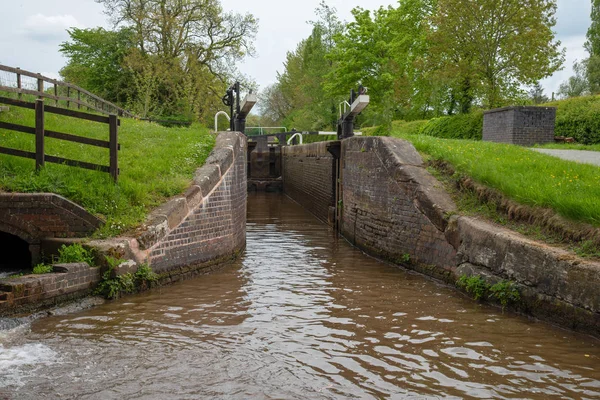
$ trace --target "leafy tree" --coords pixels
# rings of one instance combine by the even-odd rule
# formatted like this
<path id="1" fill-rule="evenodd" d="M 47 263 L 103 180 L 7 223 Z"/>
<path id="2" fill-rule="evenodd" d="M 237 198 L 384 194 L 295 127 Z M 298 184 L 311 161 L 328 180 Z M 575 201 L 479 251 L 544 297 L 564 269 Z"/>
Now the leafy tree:
<path id="1" fill-rule="evenodd" d="M 529 92 L 529 96 L 531 100 L 534 104 L 540 104 L 549 102 L 549 98 L 544 94 L 544 90 L 540 83 L 536 82 L 531 88 Z"/>
<path id="2" fill-rule="evenodd" d="M 560 69 L 564 61 L 564 50 L 560 51 L 560 42 L 556 41 L 552 28 L 555 24 L 556 0 L 439 0 L 436 11 L 431 17 L 432 28 L 429 37 L 431 42 L 430 55 L 436 60 L 440 70 L 455 77 L 455 87 L 458 87 L 463 96 L 480 97 L 485 107 L 491 108 L 499 106 L 519 93 L 522 85 L 532 84 Z"/>
<path id="3" fill-rule="evenodd" d="M 261 115 L 268 125 L 280 125 L 284 123 L 284 119 L 290 114 L 292 108 L 287 99 L 282 92 L 279 83 L 275 83 L 268 86 L 260 93 L 259 98 L 260 98 L 259 105 L 261 111 Z"/>
<path id="4" fill-rule="evenodd" d="M 343 33 L 335 37 L 336 45 L 329 57 L 337 61 L 337 65 L 329 72 L 325 86 L 328 96 L 342 100 L 347 99 L 349 90 L 356 87 L 360 84 L 367 87 L 371 100 L 368 123 L 376 125 L 391 122 L 396 104 L 394 93 L 394 89 L 398 82 L 404 78 L 395 65 L 392 52 L 392 41 L 394 33 L 389 26 L 391 8 L 382 8 L 375 11 L 372 16 L 371 11 L 358 8 L 352 10 L 354 20 L 347 25 Z"/>
<path id="5" fill-rule="evenodd" d="M 278 73 L 277 83 L 267 88 L 261 97 L 264 103 L 261 107 L 264 115 L 268 115 L 273 120 L 298 129 L 318 130 L 327 128 L 331 129 L 337 117 L 336 102 L 326 95 L 323 87 L 325 76 L 337 61 L 328 56 L 335 45 L 335 36 L 343 29 L 343 25 L 336 16 L 336 9 L 329 7 L 323 0 L 316 10 L 317 20 L 308 22 L 313 26 L 311 35 L 299 43 L 295 51 L 287 52 L 283 73 Z"/>
<path id="6" fill-rule="evenodd" d="M 585 44 L 586 49 L 591 56 L 585 61 L 586 69 L 586 77 L 589 84 L 589 88 L 592 93 L 600 93 L 600 0 L 592 0 L 591 20 L 591 24 L 587 32 L 587 40 Z"/>
<path id="7" fill-rule="evenodd" d="M 561 84 L 557 93 L 560 97 L 564 98 L 577 97 L 588 94 L 589 90 L 589 85 L 586 76 L 586 72 L 585 63 L 575 61 L 573 68 L 575 75 L 570 77 L 567 81 Z"/>
<path id="8" fill-rule="evenodd" d="M 59 72 L 66 81 L 82 87 L 112 102 L 125 103 L 130 93 L 130 75 L 123 65 L 124 58 L 134 49 L 133 32 L 128 28 L 122 28 L 115 31 L 108 31 L 102 28 L 85 29 L 73 28 L 68 31 L 71 40 L 60 44 L 60 50 L 68 59 L 67 65 Z"/>
<path id="9" fill-rule="evenodd" d="M 257 21 L 253 16 L 224 12 L 218 0 L 95 0 L 106 7 L 106 13 L 114 24 L 115 32 L 104 32 L 109 38 L 117 32 L 126 32 L 130 44 L 128 52 L 97 56 L 124 72 L 128 86 L 126 96 L 120 95 L 118 100 L 143 116 L 192 118 L 208 120 L 210 115 L 221 107 L 220 99 L 227 85 L 237 77 L 235 63 L 247 55 L 255 53 L 252 42 L 257 30 Z M 62 45 L 72 55 L 70 63 L 64 73 L 74 77 L 83 76 L 80 64 L 84 64 L 87 57 L 78 53 L 75 45 L 82 41 L 80 32 L 73 30 L 72 41 Z M 98 85 L 81 80 L 86 87 L 100 94 L 104 88 L 97 72 L 92 71 L 86 75 L 98 80 Z M 106 87 L 117 80 L 103 80 Z M 98 28 L 96 36 L 101 32 Z"/>
<path id="10" fill-rule="evenodd" d="M 224 79 L 228 77 L 224 72 L 231 71 L 230 65 L 248 55 L 255 54 L 252 42 L 258 28 L 257 20 L 250 14 L 243 15 L 224 12 L 218 0 L 95 0 L 105 5 L 107 13 L 116 26 L 123 24 L 130 27 L 134 32 L 138 47 L 143 55 L 150 54 L 172 59 L 180 57 L 187 69 L 192 61 L 207 67 L 210 71 Z"/>
<path id="11" fill-rule="evenodd" d="M 596 55 L 600 56 L 600 0 L 591 0 L 592 5 L 591 16 L 591 24 L 587 32 L 587 40 L 585 44 L 586 49 L 590 55 Z"/>

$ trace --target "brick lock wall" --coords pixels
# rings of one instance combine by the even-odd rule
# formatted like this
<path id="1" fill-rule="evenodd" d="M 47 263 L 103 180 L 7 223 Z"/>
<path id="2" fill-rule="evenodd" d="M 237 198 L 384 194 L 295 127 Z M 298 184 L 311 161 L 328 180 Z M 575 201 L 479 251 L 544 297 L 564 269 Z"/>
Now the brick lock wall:
<path id="1" fill-rule="evenodd" d="M 310 144 L 294 146 L 285 146 L 282 150 L 282 162 L 284 189 L 285 193 L 323 221 L 328 221 L 330 207 L 335 207 L 335 193 L 334 182 L 335 160 L 326 147 L 327 142 L 320 142 Z"/>
<path id="2" fill-rule="evenodd" d="M 410 257 L 410 264 L 434 265 L 441 269 L 450 270 L 455 267 L 456 250 L 447 242 L 445 235 L 444 208 L 453 209 L 453 204 L 446 194 L 436 190 L 430 176 L 424 168 L 416 150 L 409 144 L 405 142 L 403 151 L 392 138 L 365 137 L 342 140 L 342 150 L 343 212 L 341 224 L 342 234 L 355 245 L 373 255 L 404 264 Z"/>
<path id="3" fill-rule="evenodd" d="M 241 250 L 245 247 L 246 230 L 246 198 L 247 194 L 246 171 L 246 139 L 238 138 L 233 153 L 232 163 L 224 162 L 221 166 L 223 175 L 211 192 L 204 195 L 204 199 L 198 206 L 191 210 L 179 225 L 172 230 L 153 247 L 148 258 L 150 264 L 155 272 L 164 272 L 177 268 L 197 265 L 232 255 Z"/>
<path id="4" fill-rule="evenodd" d="M 100 268 L 91 267 L 85 263 L 75 263 L 71 264 L 54 264 L 55 273 L 40 275 L 31 275 L 0 282 L 0 314 L 7 313 L 11 310 L 24 310 L 28 307 L 37 308 L 45 304 L 50 305 L 55 304 L 72 296 L 79 297 L 90 292 L 101 280 Z"/>
<path id="5" fill-rule="evenodd" d="M 556 108 L 552 107 L 508 107 L 489 111 L 484 113 L 483 136 L 483 140 L 487 141 L 520 145 L 525 146 L 531 146 L 535 144 L 554 143 L 555 122 L 556 116 Z"/>

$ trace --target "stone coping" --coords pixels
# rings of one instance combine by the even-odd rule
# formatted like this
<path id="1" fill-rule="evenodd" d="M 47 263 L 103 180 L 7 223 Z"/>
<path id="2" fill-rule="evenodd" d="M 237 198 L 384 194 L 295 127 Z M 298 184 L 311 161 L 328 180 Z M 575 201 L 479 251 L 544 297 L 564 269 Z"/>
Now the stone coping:
<path id="1" fill-rule="evenodd" d="M 484 111 L 484 114 L 488 114 L 507 111 L 514 110 L 525 111 L 548 110 L 557 110 L 557 107 L 537 106 L 507 106 L 509 107 L 505 107 L 488 110 Z"/>

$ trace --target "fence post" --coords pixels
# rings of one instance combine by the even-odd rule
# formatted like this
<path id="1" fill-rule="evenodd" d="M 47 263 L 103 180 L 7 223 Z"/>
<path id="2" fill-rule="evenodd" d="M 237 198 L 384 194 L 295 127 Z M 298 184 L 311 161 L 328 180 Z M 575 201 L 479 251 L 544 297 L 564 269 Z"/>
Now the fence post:
<path id="1" fill-rule="evenodd" d="M 38 77 L 37 82 L 37 89 L 39 93 L 38 98 L 38 99 L 42 99 L 43 97 L 42 95 L 44 91 L 44 82 L 42 78 L 40 77 Z"/>
<path id="2" fill-rule="evenodd" d="M 44 103 L 43 99 L 37 99 L 35 105 L 35 122 L 36 144 L 35 148 L 36 158 L 36 170 L 38 170 L 44 166 L 45 161 L 44 138 L 45 131 L 44 126 Z"/>
<path id="3" fill-rule="evenodd" d="M 110 114 L 109 117 L 109 136 L 110 163 L 109 170 L 110 174 L 115 182 L 116 183 L 118 179 L 119 170 L 118 167 L 118 119 L 116 114 Z"/>
<path id="4" fill-rule="evenodd" d="M 57 97 L 58 97 L 58 88 L 56 83 L 54 83 L 54 96 Z M 57 108 L 58 104 L 58 99 L 55 99 L 55 105 Z"/>
<path id="5" fill-rule="evenodd" d="M 67 86 L 67 98 L 71 99 L 70 98 L 70 86 Z M 71 108 L 70 107 L 70 102 L 71 101 L 67 100 L 67 109 Z"/>
<path id="6" fill-rule="evenodd" d="M 80 105 L 81 99 L 81 93 L 78 89 L 77 92 L 77 97 L 78 101 L 77 108 L 80 109 L 81 109 L 81 103 Z"/>
<path id="7" fill-rule="evenodd" d="M 22 90 L 22 83 L 21 74 L 19 73 L 17 73 L 17 87 L 20 91 L 21 88 Z M 18 99 L 21 100 L 22 98 L 22 94 L 19 90 L 18 96 Z M 18 67 L 15 69 L 20 70 L 20 68 Z"/>

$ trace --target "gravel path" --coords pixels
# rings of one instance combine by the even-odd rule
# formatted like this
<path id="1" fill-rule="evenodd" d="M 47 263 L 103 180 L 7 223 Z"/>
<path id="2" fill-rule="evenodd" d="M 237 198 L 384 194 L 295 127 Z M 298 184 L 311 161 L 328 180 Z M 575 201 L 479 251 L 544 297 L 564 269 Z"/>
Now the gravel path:
<path id="1" fill-rule="evenodd" d="M 532 148 L 531 150 L 546 154 L 563 159 L 577 162 L 582 163 L 586 163 L 595 165 L 600 166 L 600 152 L 593 151 L 577 150 L 567 150 L 545 149 Z"/>

